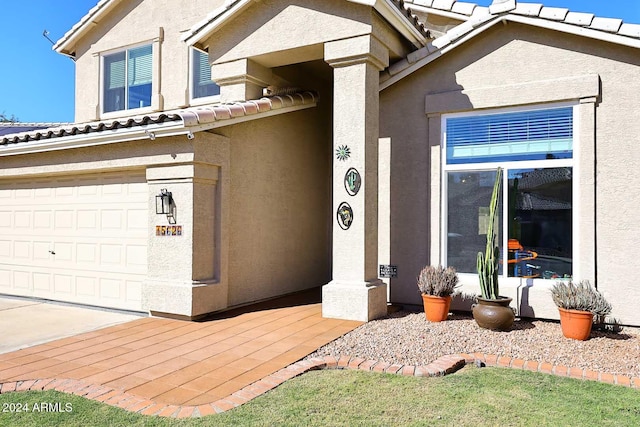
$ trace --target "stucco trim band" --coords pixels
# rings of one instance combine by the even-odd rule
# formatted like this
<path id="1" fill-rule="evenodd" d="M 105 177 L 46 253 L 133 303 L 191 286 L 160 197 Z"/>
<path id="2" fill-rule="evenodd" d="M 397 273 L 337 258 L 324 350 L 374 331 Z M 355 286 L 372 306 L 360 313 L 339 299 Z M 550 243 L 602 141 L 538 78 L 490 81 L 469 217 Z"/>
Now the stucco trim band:
<path id="1" fill-rule="evenodd" d="M 596 73 L 587 75 L 550 80 L 543 80 L 518 84 L 466 90 L 461 90 L 425 95 L 425 114 L 429 115 L 435 113 L 442 114 L 468 110 L 471 103 L 474 109 L 509 107 L 514 106 L 513 100 L 518 99 L 518 105 L 537 104 L 581 99 L 586 98 L 600 98 L 600 77 Z M 499 92 L 499 96 L 495 95 Z"/>

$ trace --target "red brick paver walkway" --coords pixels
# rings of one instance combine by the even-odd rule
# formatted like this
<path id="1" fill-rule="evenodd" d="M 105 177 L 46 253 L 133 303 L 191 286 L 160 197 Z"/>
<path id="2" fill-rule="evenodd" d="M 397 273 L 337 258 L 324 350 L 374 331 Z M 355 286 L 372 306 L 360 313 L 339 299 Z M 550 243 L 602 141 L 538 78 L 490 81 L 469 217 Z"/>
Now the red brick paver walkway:
<path id="1" fill-rule="evenodd" d="M 194 416 L 204 412 L 224 410 L 242 403 L 266 390 L 259 382 L 311 353 L 321 346 L 356 328 L 361 322 L 322 318 L 320 303 L 252 311 L 208 322 L 190 322 L 160 318 L 146 318 L 0 355 L 0 394 L 11 391 L 53 389 L 83 396 L 142 413 L 170 416 Z M 195 408 L 219 402 L 217 406 L 194 411 L 186 408 Z M 245 390 L 254 383 L 258 384 L 249 393 Z"/>
<path id="2" fill-rule="evenodd" d="M 444 356 L 426 366 L 401 365 L 347 356 L 314 358 L 310 360 L 300 360 L 321 346 L 356 328 L 362 323 L 322 318 L 320 303 L 267 309 L 258 309 L 245 313 L 229 313 L 226 318 L 201 323 L 155 318 L 142 319 L 6 354 L 0 355 L 0 394 L 29 390 L 56 390 L 81 396 L 142 414 L 181 418 L 208 415 L 232 409 L 276 387 L 285 381 L 312 369 L 354 369 L 413 376 L 440 376 L 452 373 L 471 363 L 528 370 L 581 379 L 605 382 L 640 389 L 640 378 L 631 377 L 524 360 L 476 353 Z"/>

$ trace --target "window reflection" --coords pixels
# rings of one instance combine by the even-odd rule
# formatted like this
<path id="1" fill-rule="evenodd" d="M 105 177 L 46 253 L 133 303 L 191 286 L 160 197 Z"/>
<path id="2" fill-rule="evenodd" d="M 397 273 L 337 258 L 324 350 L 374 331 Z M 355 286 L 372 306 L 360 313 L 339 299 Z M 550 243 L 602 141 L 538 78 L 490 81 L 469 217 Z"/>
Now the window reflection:
<path id="1" fill-rule="evenodd" d="M 509 276 L 553 278 L 571 277 L 572 271 L 572 167 L 557 168 L 521 169 L 508 171 L 508 196 Z"/>

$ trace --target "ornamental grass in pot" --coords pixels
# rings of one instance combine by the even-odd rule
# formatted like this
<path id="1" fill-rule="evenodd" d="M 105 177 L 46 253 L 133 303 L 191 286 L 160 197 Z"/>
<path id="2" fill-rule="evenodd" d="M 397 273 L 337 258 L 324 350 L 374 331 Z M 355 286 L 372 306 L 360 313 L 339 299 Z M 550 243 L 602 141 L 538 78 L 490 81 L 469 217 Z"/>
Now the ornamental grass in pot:
<path id="1" fill-rule="evenodd" d="M 458 276 L 454 268 L 450 267 L 445 268 L 442 266 L 426 266 L 421 271 L 418 277 L 417 284 L 422 296 L 426 319 L 432 322 L 439 322 L 447 319 L 449 311 L 452 295 L 458 286 Z"/>
<path id="2" fill-rule="evenodd" d="M 601 295 L 599 291 L 592 286 L 588 280 L 584 280 L 575 284 L 571 281 L 563 282 L 556 282 L 551 289 L 551 294 L 554 302 L 559 309 L 561 328 L 564 336 L 571 339 L 582 340 L 586 340 L 589 338 L 593 323 L 594 315 L 603 318 L 611 313 L 612 307 L 610 303 Z"/>
<path id="3" fill-rule="evenodd" d="M 509 331 L 512 327 L 515 315 L 509 305 L 512 299 L 507 297 L 500 296 L 498 278 L 500 250 L 497 241 L 497 235 L 495 229 L 502 176 L 502 168 L 497 169 L 490 205 L 485 252 L 478 252 L 477 259 L 477 269 L 481 291 L 481 295 L 477 297 L 478 303 L 472 307 L 472 314 L 477 324 L 482 328 L 500 331 Z"/>

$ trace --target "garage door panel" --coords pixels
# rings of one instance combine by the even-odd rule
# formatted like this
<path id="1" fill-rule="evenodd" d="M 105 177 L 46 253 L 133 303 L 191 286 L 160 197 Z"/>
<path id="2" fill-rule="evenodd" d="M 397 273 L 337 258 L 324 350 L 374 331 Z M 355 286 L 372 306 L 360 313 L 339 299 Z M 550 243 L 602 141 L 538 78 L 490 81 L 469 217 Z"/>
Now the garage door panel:
<path id="1" fill-rule="evenodd" d="M 67 262 L 74 262 L 74 243 L 66 243 L 56 242 L 54 248 L 55 255 L 54 258 L 56 263 Z"/>
<path id="2" fill-rule="evenodd" d="M 133 281 L 127 280 L 125 284 L 126 296 L 127 301 L 133 304 L 141 304 L 142 300 L 142 282 L 138 281 Z"/>
<path id="3" fill-rule="evenodd" d="M 84 233 L 87 230 L 98 230 L 97 224 L 98 210 L 78 210 L 77 213 L 77 226 L 79 230 L 83 230 Z"/>
<path id="4" fill-rule="evenodd" d="M 59 210 L 54 212 L 54 226 L 56 230 L 70 230 L 74 228 L 74 212 L 67 210 L 61 211 Z"/>
<path id="5" fill-rule="evenodd" d="M 38 182 L 36 183 L 36 187 L 34 190 L 34 196 L 36 199 L 49 198 L 53 195 L 52 188 L 51 188 L 45 185 L 47 184 L 43 182 Z"/>
<path id="6" fill-rule="evenodd" d="M 148 190 L 144 173 L 113 173 L 69 178 L 56 178 L 34 182 L 23 181 L 0 183 L 0 195 L 3 199 L 3 208 L 0 212 L 0 232 L 3 238 L 0 242 L 0 292 L 19 295 L 32 296 L 111 307 L 141 310 L 141 288 L 147 272 L 148 206 Z"/>
<path id="7" fill-rule="evenodd" d="M 122 210 L 104 210 L 100 213 L 101 217 L 101 226 L 103 230 L 112 230 L 116 229 L 118 230 L 122 228 L 123 224 L 122 218 L 123 214 Z"/>
<path id="8" fill-rule="evenodd" d="M 16 211 L 14 214 L 14 219 L 13 223 L 15 228 L 25 228 L 23 229 L 31 228 L 32 223 L 31 222 L 31 217 L 32 213 L 29 211 Z"/>
<path id="9" fill-rule="evenodd" d="M 99 279 L 100 298 L 107 299 L 118 300 L 123 299 L 122 296 L 123 293 L 121 288 L 123 288 L 124 284 L 122 280 L 108 279 Z"/>
<path id="10" fill-rule="evenodd" d="M 0 292 L 4 292 L 5 293 L 9 290 L 11 289 L 12 279 L 11 281 L 12 271 L 8 269 L 0 268 Z"/>
<path id="11" fill-rule="evenodd" d="M 76 254 L 77 252 L 76 262 L 80 264 L 93 264 L 97 263 L 97 245 L 93 243 L 78 243 L 76 246 Z"/>
<path id="12" fill-rule="evenodd" d="M 47 297 L 51 296 L 52 292 L 51 279 L 51 274 L 45 273 L 37 273 L 33 272 L 33 286 L 34 294 L 40 296 Z"/>
<path id="13" fill-rule="evenodd" d="M 50 241 L 34 241 L 33 244 L 33 259 L 36 261 L 49 261 L 51 257 L 50 251 L 52 246 Z"/>
<path id="14" fill-rule="evenodd" d="M 12 241 L 8 240 L 0 240 L 0 254 L 3 254 L 10 258 L 12 258 Z"/>
<path id="15" fill-rule="evenodd" d="M 83 297 L 90 297 L 91 301 L 98 297 L 97 281 L 95 277 L 90 277 L 76 276 L 76 292 L 78 297 L 82 300 Z"/>
<path id="16" fill-rule="evenodd" d="M 146 269 L 147 261 L 147 247 L 142 245 L 130 245 L 126 247 L 126 265 L 129 267 L 136 267 L 134 268 L 145 267 Z"/>
<path id="17" fill-rule="evenodd" d="M 22 271 L 18 270 L 13 272 L 13 284 L 14 288 L 21 290 L 28 290 L 32 289 L 30 282 L 30 277 L 31 275 L 29 271 Z M 26 294 L 29 295 L 30 293 Z"/>
<path id="18" fill-rule="evenodd" d="M 9 211 L 0 211 L 0 229 L 9 229 L 9 230 L 13 228 L 13 212 Z"/>
<path id="19" fill-rule="evenodd" d="M 127 229 L 132 231 L 137 230 L 140 232 L 146 233 L 147 229 L 148 214 L 146 209 L 130 209 L 126 211 L 127 219 Z"/>
<path id="20" fill-rule="evenodd" d="M 34 211 L 34 228 L 39 229 L 51 229 L 52 225 L 52 221 L 51 219 L 52 215 L 51 211 L 47 210 L 42 210 L 40 211 Z"/>
<path id="21" fill-rule="evenodd" d="M 22 199 L 33 198 L 33 189 L 29 188 L 19 188 L 15 190 L 15 198 L 18 199 Z"/>
<path id="22" fill-rule="evenodd" d="M 17 260 L 23 259 L 26 260 L 31 259 L 31 243 L 28 241 L 14 241 L 14 245 L 13 258 Z"/>
<path id="23" fill-rule="evenodd" d="M 73 294 L 72 290 L 73 282 L 73 276 L 67 275 L 63 275 L 56 274 L 54 277 L 54 292 L 57 294 L 67 294 L 67 296 L 71 296 Z"/>
<path id="24" fill-rule="evenodd" d="M 74 196 L 74 190 L 73 186 L 76 185 L 72 180 L 59 180 L 57 185 L 54 191 L 55 197 L 58 199 L 70 198 L 70 197 Z"/>

